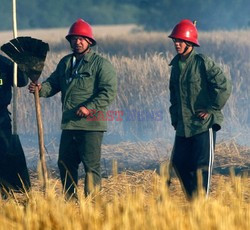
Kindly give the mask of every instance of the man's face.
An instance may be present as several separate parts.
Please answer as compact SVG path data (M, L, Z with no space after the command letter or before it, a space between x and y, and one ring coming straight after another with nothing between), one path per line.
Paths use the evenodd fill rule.
M175 47L177 53L180 54L184 54L182 53L186 50L185 49L187 46L184 40L178 39L173 39L173 40Z
M79 54L83 53L84 52L85 52L89 45L89 43L87 39L88 38L85 38L81 36L72 36L70 40L71 47L74 53Z

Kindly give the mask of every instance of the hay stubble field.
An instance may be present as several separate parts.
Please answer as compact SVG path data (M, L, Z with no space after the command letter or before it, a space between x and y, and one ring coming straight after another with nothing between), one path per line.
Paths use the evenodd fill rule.
M32 191L26 194L15 194L7 200L1 200L0 223L0 229L181 229L250 229L250 180L248 172L250 164L249 133L250 114L249 109L249 72L250 62L249 58L250 44L248 39L250 31L228 31L204 32L200 33L201 49L197 52L204 52L217 60L233 82L233 94L224 110L225 120L223 129L218 135L218 143L216 147L215 166L215 174L212 179L211 195L208 200L198 196L194 202L187 202L183 194L178 180L174 177L169 188L165 184L165 176L160 167L169 160L173 142L174 132L169 121L168 108L169 104L168 83L170 70L168 64L173 56L174 52L171 41L167 39L168 32L162 33L148 33L133 25L123 26L94 27L94 32L99 43L97 51L108 57L116 68L119 80L118 95L110 110L126 112L122 121L115 121L109 122L109 130L106 135L102 150L103 189L94 197L85 198L80 195L80 200L78 204L64 201L56 165L60 128L61 107L59 95L49 99L41 99L47 152L46 158L50 173L49 189L45 197L41 191L41 182L37 171L38 149L36 141L36 128L33 97L24 89L19 90L19 103L18 130L21 137L32 179ZM51 29L47 30L20 31L18 36L32 36L48 42L51 48L41 80L45 79L53 70L61 57L70 51L67 43L64 39L68 29ZM13 34L9 31L0 33L0 40L1 44L10 39ZM82 179L79 186L79 195L82 194ZM135 113L133 119L127 119L131 112ZM116 161L118 166L113 166ZM84 174L81 167L80 172ZM149 116L145 117L146 112Z

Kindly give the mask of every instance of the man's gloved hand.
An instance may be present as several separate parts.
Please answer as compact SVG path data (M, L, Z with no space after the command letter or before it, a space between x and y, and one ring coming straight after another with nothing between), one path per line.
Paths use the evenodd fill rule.
M49 45L41 40L30 37L18 37L14 39L13 39L7 43L1 46L1 50L9 56L13 61L17 63L20 70L26 73L29 78L34 82L36 82L40 76L43 69L47 53L49 50Z

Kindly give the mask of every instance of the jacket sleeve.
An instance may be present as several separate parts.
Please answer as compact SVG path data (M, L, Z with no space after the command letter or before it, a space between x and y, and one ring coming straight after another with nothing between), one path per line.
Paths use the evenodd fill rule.
M208 84L208 88L210 100L210 106L209 106L211 110L221 110L224 106L230 95L232 90L232 87L231 82L223 72L221 68L217 65L210 58L206 58L205 61L205 67L207 76Z
M59 68L60 70L60 62L59 64L54 72L42 83L42 87L39 93L39 96L42 97L50 97L54 95L60 91L61 91L59 77L60 73Z
M171 74L169 86L170 96L170 106L169 110L171 118L171 122L172 126L176 129L178 120L178 114L177 103L177 99L175 89L174 82L172 78L172 72Z
M95 94L86 102L82 104L87 108L87 109L99 111L105 110L111 103L114 99L116 95L117 91L117 78L116 73L113 66L112 65L108 60L103 59L102 63L100 65L99 70L97 73L98 81L97 90Z

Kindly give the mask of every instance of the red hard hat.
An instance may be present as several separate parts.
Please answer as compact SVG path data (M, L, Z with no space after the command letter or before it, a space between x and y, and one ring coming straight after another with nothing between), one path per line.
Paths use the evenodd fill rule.
M187 19L183 19L185 20L180 21L174 28L172 32L168 37L174 39L179 39L193 43L196 46L200 46L199 42L198 41L198 32L196 28L196 27L193 22Z
M85 37L91 40L92 44L90 45L93 46L96 44L96 40L94 39L92 29L90 25L85 21L83 19L79 19L74 23L73 23L69 30L68 35L66 37L67 40L70 41L70 37L73 36L80 36Z

